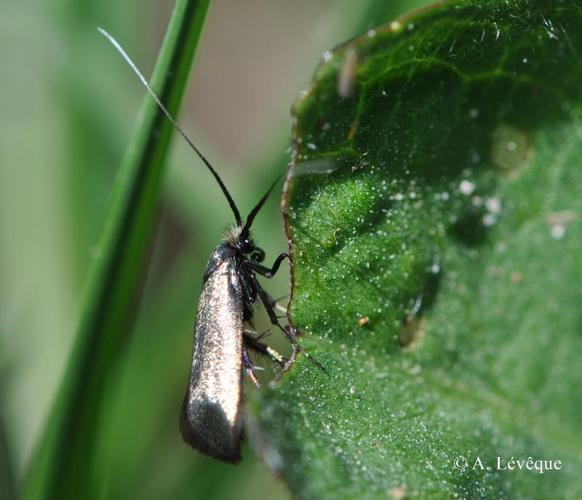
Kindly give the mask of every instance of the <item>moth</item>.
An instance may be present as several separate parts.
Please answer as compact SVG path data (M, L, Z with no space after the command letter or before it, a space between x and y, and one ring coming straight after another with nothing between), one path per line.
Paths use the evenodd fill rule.
M245 323L253 318L253 305L259 299L263 304L273 324L278 327L290 338L289 331L279 323L272 300L259 283L256 274L272 278L287 255L283 253L278 256L271 268L263 267L264 251L255 245L250 233L252 222L268 196L268 191L242 224L236 211L237 225L228 233L225 241L215 249L211 255L204 275L195 328L195 342L190 377L183 404L180 427L184 440L199 451L224 461L236 463L240 460L240 447L243 424L241 412L242 392L242 371L246 372L258 386L249 350L257 351L281 366L285 363L284 358L245 330Z
M180 430L186 443L201 452L224 462L237 463L241 458L240 450L243 433L242 390L242 376L245 372L254 383L259 385L249 353L253 351L266 357L284 369L300 351L318 365L295 341L296 332L288 325L282 326L275 311L276 303L263 288L256 275L272 278L289 254L281 253L270 268L263 265L266 253L255 244L251 232L252 223L276 185L275 181L243 221L238 208L220 176L211 164L180 127L157 96L145 78L117 41L102 28L97 29L116 48L140 80L169 121L207 167L217 182L234 215L235 223L225 234L225 239L211 254L204 274L196 321L194 345L190 375L183 403L180 421ZM262 303L273 326L279 329L291 343L293 349L291 359L286 359L244 328L253 317L257 301Z

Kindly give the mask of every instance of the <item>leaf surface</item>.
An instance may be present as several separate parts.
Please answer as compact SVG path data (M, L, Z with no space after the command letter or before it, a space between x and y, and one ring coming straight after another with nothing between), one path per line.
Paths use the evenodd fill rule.
M581 496L582 436L579 427L582 403L578 386L582 376L582 288L581 159L582 7L576 1L442 2L352 40L325 55L308 92L294 107L294 160L288 176L283 204L292 256L291 321L304 333L301 344L328 369L324 373L302 356L277 387L255 397L254 405L264 437L263 456L284 476L291 490L301 498L373 498L425 496L575 498ZM561 461L561 470L527 470L536 460ZM511 458L523 460L526 470L507 470Z

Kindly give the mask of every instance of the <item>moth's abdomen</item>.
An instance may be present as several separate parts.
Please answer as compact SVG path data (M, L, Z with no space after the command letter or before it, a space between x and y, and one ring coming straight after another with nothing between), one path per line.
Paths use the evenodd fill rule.
M188 444L206 454L227 462L238 462L240 458L240 445L242 430L242 420L241 409L242 389L243 307L241 286L236 272L234 256L224 255L224 248L220 247L215 250L209 261L213 268L206 278L200 298L195 331L195 344L190 378L185 397L180 426L183 437Z

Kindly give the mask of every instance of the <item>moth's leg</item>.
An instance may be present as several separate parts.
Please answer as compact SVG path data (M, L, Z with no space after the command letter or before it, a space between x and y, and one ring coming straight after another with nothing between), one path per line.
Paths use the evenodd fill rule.
M269 268L258 263L257 262L249 261L246 264L251 270L259 274L268 278L272 278L277 272L283 260L284 260L290 256L286 253L281 253L276 259L270 269Z
M245 331L244 338L246 347L268 358L272 362L280 366L284 367L287 363L288 360L278 352L265 344L254 338L249 335Z
M276 309L286 315L287 313L287 308L284 307L280 305L279 301L283 299L288 297L288 295L285 295L279 298L275 299L274 299L269 295L268 295L271 301L271 305Z
M273 306L271 297L267 293L262 287L256 278L251 272L249 277L250 277L251 284L256 291L263 304L271 322L274 326L278 327L283 330L285 329L280 325L278 317Z
M242 356L243 366L244 370L256 387L260 388L260 384L254 372L254 367L247 350L244 345L242 351Z
M265 337L269 336L271 332L270 328L260 334L256 331L247 329L244 330L245 337L246 336L254 340L259 341L263 339Z
M270 302L269 297L254 275L250 274L251 281L264 306L272 324L278 327L295 349L303 354L321 369L325 372L325 368L314 358L307 353L296 341L294 331L291 326L284 327L280 324L279 319L273 307Z
M289 257L288 253L281 253L275 260L271 268L269 268L258 263L249 260L246 264L250 270L268 278L272 278L277 273L282 261ZM273 299L270 295L266 294L269 298L270 306L271 308L275 308L281 312L286 314L287 312L286 308L285 308L278 303L280 301Z
M288 317L287 316L287 308L279 304L279 300L281 300L281 298L286 298L287 296L286 295L278 299L274 299L271 295L266 292L265 292L268 299L271 307L278 311L279 312L284 314L276 316L280 319Z
M267 297L269 301L270 307L276 310L277 312L282 313L277 316L279 319L283 318L287 318L287 308L281 305L279 302L281 298L285 298L288 296L286 295L278 299L274 299L271 295L266 292L265 292Z
M416 299L414 304L413 306L407 315L407 319L412 318L418 315L418 314L421 310L423 305L424 294L422 292Z

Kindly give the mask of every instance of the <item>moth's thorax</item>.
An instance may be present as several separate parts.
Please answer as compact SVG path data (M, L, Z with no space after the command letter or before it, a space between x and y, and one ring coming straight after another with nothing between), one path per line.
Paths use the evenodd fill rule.
M215 248L209 258L203 279L203 284L207 282L208 279L222 263L228 260L235 260L240 257L240 252L235 248L228 244L228 242L223 242L222 244Z

